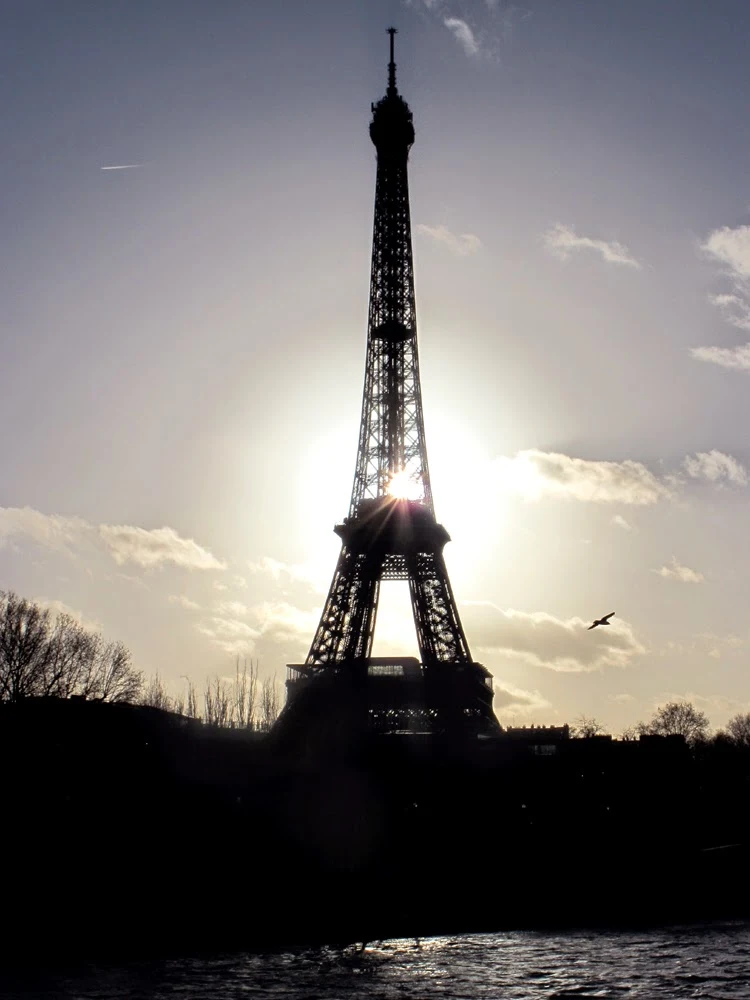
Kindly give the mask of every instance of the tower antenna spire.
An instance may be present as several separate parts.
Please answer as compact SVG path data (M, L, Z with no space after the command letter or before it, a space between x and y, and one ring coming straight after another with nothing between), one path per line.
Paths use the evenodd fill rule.
M390 37L390 59L388 67L388 89L389 93L396 91L396 68L394 52L395 38L398 30L394 27L390 27L386 30Z

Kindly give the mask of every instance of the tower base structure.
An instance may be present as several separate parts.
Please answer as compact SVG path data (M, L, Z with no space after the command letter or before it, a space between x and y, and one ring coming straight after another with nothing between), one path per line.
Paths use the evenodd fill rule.
M273 730L277 738L294 742L305 733L316 745L350 745L372 737L428 737L467 741L498 736L501 730L492 709L492 674L481 664L476 662L423 664L415 657L372 657L357 663L345 663L323 669L305 664L288 664L286 705Z

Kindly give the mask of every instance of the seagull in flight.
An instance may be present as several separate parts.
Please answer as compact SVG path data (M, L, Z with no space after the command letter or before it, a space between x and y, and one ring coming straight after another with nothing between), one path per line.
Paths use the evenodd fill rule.
M594 620L593 624L589 626L587 630L591 630L598 626L604 626L609 625L612 623L608 620L615 615L615 611L608 614L597 620Z

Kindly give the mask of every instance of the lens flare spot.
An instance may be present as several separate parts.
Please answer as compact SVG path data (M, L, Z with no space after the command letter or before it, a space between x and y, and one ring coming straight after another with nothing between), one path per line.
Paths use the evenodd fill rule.
M386 490L389 495L397 499L402 499L416 501L420 500L424 498L424 487L418 477L411 475L405 470L401 470L393 475L388 485Z

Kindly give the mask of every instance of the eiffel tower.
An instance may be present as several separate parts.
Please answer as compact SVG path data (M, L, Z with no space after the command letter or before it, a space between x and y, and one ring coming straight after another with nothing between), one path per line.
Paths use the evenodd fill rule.
M325 606L305 663L288 665L287 703L275 727L278 733L311 726L349 725L354 731L384 734L411 733L481 736L500 732L492 707L492 677L485 667L473 661L449 581L442 552L450 536L435 517L426 449L419 369L407 165L408 156L415 137L411 110L397 90L394 51L395 28L391 28L387 94L372 107L370 137L377 150L377 167L366 364L358 450L348 517L334 529L343 543ZM408 580L420 657L373 657L371 653L382 581Z

